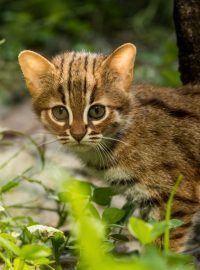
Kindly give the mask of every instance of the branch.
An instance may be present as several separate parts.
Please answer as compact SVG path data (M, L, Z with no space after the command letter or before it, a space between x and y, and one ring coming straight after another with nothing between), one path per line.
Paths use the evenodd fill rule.
M189 84L187 83L196 84L200 83L200 0L174 0L174 19L176 31L177 39L177 43L179 50L179 66L180 76L183 84Z

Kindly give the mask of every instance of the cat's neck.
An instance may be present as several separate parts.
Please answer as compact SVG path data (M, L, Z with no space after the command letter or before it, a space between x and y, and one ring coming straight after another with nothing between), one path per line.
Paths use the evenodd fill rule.
M75 150L73 149L74 154L80 158L83 163L88 167L90 167L99 170L106 170L111 163L113 159L111 151L111 144L101 147L94 147L90 148L85 151Z

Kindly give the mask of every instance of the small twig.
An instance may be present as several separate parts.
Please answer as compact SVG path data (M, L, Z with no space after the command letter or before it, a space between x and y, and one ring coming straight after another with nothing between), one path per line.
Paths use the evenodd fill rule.
M7 166L10 161L11 161L19 155L25 148L25 146L22 147L9 158L2 164L0 166L0 170Z
M19 204L14 204L16 205L9 205L4 208L11 208L26 209L31 209L45 211L57 212L57 209L45 207L29 206L23 206Z
M57 223L57 227L56 225L57 228L61 227L64 223L68 214L66 210L66 208L65 204L61 204L60 202L57 202L57 211L59 218L59 219ZM62 209L61 207L62 205Z
M24 175L20 176L22 177L22 179L27 181L31 183L35 183L43 187L43 188L47 193L51 193L52 194L53 193L54 195L54 190L50 188L45 185L40 181L36 179L34 179Z

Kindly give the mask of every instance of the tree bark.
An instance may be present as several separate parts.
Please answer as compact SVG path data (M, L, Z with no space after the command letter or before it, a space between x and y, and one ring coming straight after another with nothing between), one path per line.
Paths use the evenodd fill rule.
M174 0L174 19L176 31L177 39L177 43L179 51L179 70L181 79L183 84L189 84L187 83L196 84L200 84L200 0Z

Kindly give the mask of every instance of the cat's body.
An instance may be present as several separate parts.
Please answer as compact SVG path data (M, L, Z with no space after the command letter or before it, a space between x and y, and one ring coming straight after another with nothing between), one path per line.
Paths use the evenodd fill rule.
M104 152L98 161L98 154L93 151L87 155L86 153L76 153L85 163L89 167L96 171L96 175L101 172L100 177L104 174L104 180L123 194L138 207L141 215L145 220L154 219L164 219L167 201L177 178L182 174L183 180L175 196L172 211L172 218L180 219L184 221L184 226L174 231L170 238L174 240L171 244L171 248L178 250L182 247L187 238L187 233L190 229L193 217L199 208L200 200L200 109L200 86L187 86L177 89L161 88L153 86L143 85L134 85L132 88L132 109L128 117L129 121L126 128L126 132L119 133L117 138L123 142L115 141L110 152L111 158ZM112 159L111 165L107 166L109 159Z
M108 184L116 188L137 206L143 219L163 219L168 198L171 191L179 175L183 175L183 180L175 196L171 217L181 219L186 223L171 233L171 247L177 251L182 250L194 215L198 211L200 200L200 111L200 86L185 86L178 89L163 88L141 85L142 86L132 85L132 68L135 55L135 47L130 44L125 44L116 50L112 55L107 57L102 55L82 53L67 53L56 57L50 62L41 56L29 51L22 52L19 59L28 86L33 98L33 107L43 123L59 140L81 158L84 163L95 172Z

